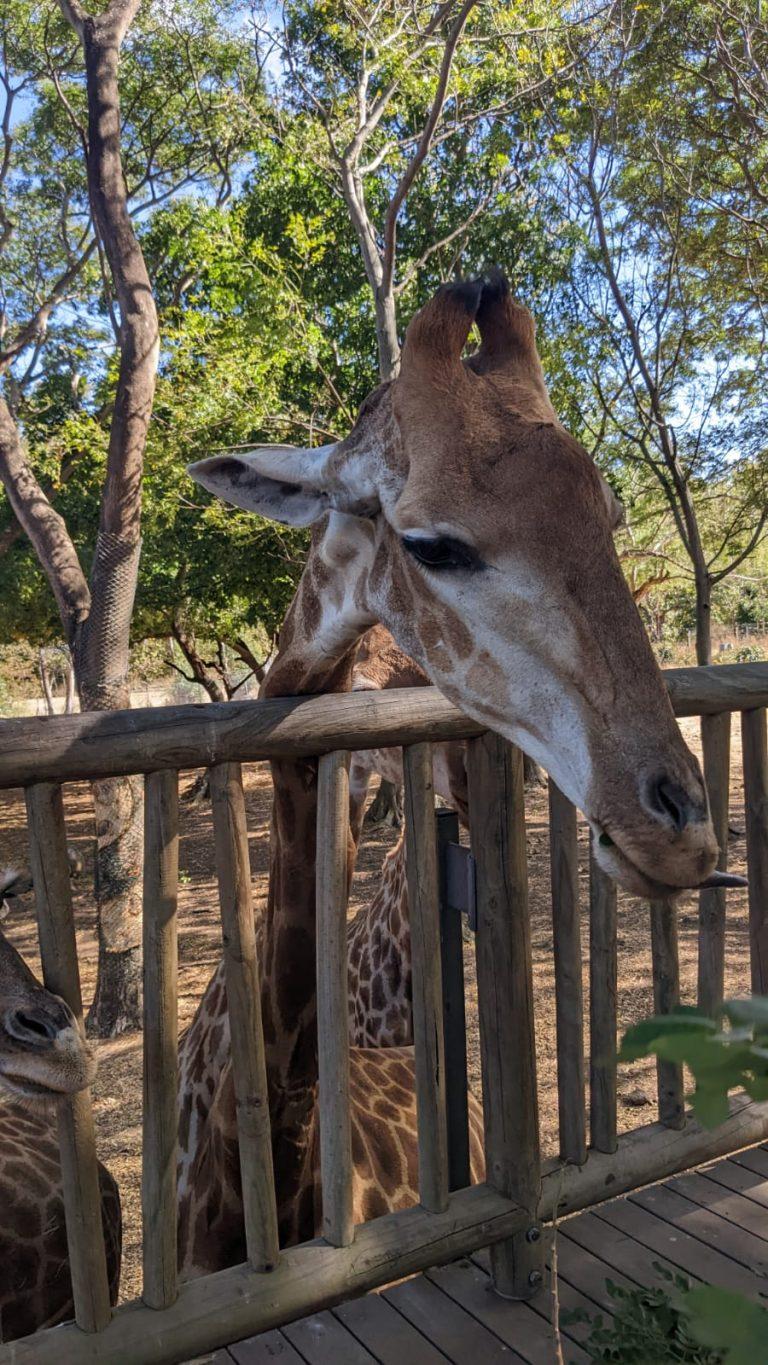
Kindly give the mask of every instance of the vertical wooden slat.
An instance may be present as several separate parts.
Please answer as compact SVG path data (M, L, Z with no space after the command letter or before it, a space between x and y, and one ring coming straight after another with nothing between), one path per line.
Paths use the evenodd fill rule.
M347 932L349 789L346 753L334 752L319 759L317 831L317 943L322 947L317 956L317 983L320 1139L323 1201L323 1236L335 1246L346 1246L353 1241L353 1179L350 1110Z
M594 856L593 839L591 835L590 846L590 1145L598 1151L612 1153L617 1147L617 899L616 884L601 869Z
M440 911L441 967L442 973L449 1183L450 1191L465 1188L470 1182L470 1161L468 1119L467 1061L462 926L461 913L449 906L446 888L446 851L449 843L459 843L459 823L456 811L439 809L435 814L438 856Z
M751 990L757 994L768 994L768 752L766 734L766 709L743 711L741 719L745 800L745 810L749 891L749 917L751 968Z
M653 975L654 1009L657 1014L669 1014L680 1004L680 989L677 914L674 904L664 900L650 901L650 915ZM683 1069L680 1065L668 1061L656 1060L659 1120L667 1126L674 1129L683 1128L685 1121Z
M541 1185L531 951L527 877L522 753L495 734L488 733L467 743L471 841L477 864L477 924L476 947L487 1183L530 1211L530 1228L490 1249L494 1284L499 1292L515 1298L528 1298L542 1283L542 1244L536 1217Z
M260 979L256 953L245 808L240 764L224 763L211 766L210 777L216 862L223 933L224 954L235 1091L247 1254L254 1269L272 1269L278 1261L278 1237L268 1095L260 1002Z
M419 1185L421 1203L431 1212L443 1212L447 1206L449 1190L440 942L438 907L438 877L431 744L419 743L403 750L406 834L406 863L411 934L413 985L413 1018L418 1119Z
M76 1322L86 1332L97 1332L106 1326L111 1316L106 1256L101 1217L101 1201L90 1091L83 1091L58 1101L59 1142L68 1249ZM82 1027L82 1003L71 895L61 786L42 782L27 789L26 798L30 845L30 854L38 921L43 977L46 987L66 1000Z
M704 775L708 791L714 831L720 848L718 868L725 871L727 864L729 797L731 716L729 712L701 716L701 727ZM698 1007L706 1014L714 1013L722 1002L724 989L726 894L724 888L700 891L699 907Z
M576 810L549 778L550 853L555 977L560 1155L563 1160L582 1165L587 1158L583 1021L583 994L577 829Z
M145 781L145 822L143 912L143 1135L142 1158L143 1267L143 1300L151 1307L162 1309L173 1303L177 1295L177 1192L176 1181L177 1145L178 1032L177 989L178 955L177 940L178 850L178 777L172 770L147 774Z

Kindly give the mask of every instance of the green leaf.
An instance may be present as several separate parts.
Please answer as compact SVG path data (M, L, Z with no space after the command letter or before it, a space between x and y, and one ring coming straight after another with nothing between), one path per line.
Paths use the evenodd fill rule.
M739 1294L719 1287L703 1285L691 1290L682 1301L691 1335L704 1346L713 1347L722 1351L725 1365L759 1365L768 1358L768 1311Z

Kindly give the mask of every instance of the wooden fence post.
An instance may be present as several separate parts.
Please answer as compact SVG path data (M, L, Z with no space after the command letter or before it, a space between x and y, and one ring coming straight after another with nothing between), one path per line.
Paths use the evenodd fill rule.
M101 1213L101 1201L90 1091L82 1091L57 1102L61 1169L70 1268L77 1325L87 1332L98 1332L108 1324L111 1314L108 1279ZM26 790L31 863L38 921L43 978L47 988L64 998L82 1028L83 1016L61 786L50 783L37 783Z
M522 752L491 732L467 743L471 842L477 865L477 974L485 1130L486 1180L494 1189L519 1203L530 1214L528 1228L491 1249L491 1261L494 1284L499 1293L516 1298L529 1298L543 1283L542 1245L537 1213L541 1187L531 949L529 923Z
M145 781L145 823L143 913L143 979L144 983L142 1197L143 1237L143 1298L148 1305L161 1310L173 1303L177 1295L177 1184L176 1180L178 1112L177 913L178 873L178 777L172 770L147 774Z
M431 744L420 743L403 749L406 856L413 972L413 1019L418 1119L419 1185L421 1203L432 1212L441 1212L447 1207L449 1191L441 966L438 908L438 875Z
M320 1146L323 1205L323 1236L335 1246L347 1246L353 1241L353 1178L350 1109L348 973L347 956L348 846L349 806L348 755L340 751L321 757L318 772L317 845L317 981Z
M260 986L251 895L250 867L242 776L239 764L223 763L210 767L210 783L213 817L216 869L219 890L236 1105L247 1256L254 1269L267 1270L275 1267L279 1254L269 1106L261 1013Z
M590 1145L599 1152L614 1153L617 1145L617 892L615 882L602 871L594 855L594 838L590 835Z
M720 849L717 867L724 871L727 867L728 844L731 714L727 711L712 715L702 715L701 720L704 776L708 792L714 830ZM722 1003L724 988L726 893L722 887L699 892L698 1008L705 1013L712 1015Z
M460 912L449 905L447 891L447 845L459 843L459 820L455 811L444 809L435 812L438 860L440 909L440 925L446 1089L446 1108L450 1191L463 1188L470 1183L470 1160L468 1116L466 1025L464 982L462 924Z
M674 904L664 900L650 901L650 915L653 973L654 1009L657 1014L670 1014L680 1004L680 990L677 912ZM685 1124L684 1085L682 1066L672 1062L656 1060L659 1120L668 1127L680 1130Z
M549 778L550 856L556 1005L557 1059L560 1153L562 1159L582 1166L587 1156L585 1100L585 1080L582 957L576 810Z
M766 734L766 709L760 708L742 712L741 720L745 798L745 810L749 883L749 913L751 972L751 990L757 994L768 994L768 748Z

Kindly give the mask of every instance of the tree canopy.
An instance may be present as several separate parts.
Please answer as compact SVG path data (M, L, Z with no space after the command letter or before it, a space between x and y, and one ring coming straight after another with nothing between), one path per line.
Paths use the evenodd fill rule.
M557 409L601 463L628 508L620 553L639 604L655 631L699 627L701 659L709 655L707 620L713 613L759 620L766 504L765 365L768 103L765 24L749 3L542 9L497 3L438 7L388 0L368 5L308 0L275 8L197 0L191 5L145 3L126 39L121 69L122 149L128 195L158 306L162 352L145 460L141 564L132 639L175 635L204 653L219 643L264 654L279 625L302 563L303 538L211 504L185 477L185 464L215 450L256 441L322 442L349 429L361 399L397 359L397 343L411 314L442 279L500 263L538 318L541 349ZM86 563L94 550L116 380L115 300L91 221L80 141L86 95L77 55L57 4L9 4L3 12L7 125L0 208L0 256L6 396L22 430L35 469ZM5 640L56 641L63 633L45 576L7 510L0 510L0 610Z

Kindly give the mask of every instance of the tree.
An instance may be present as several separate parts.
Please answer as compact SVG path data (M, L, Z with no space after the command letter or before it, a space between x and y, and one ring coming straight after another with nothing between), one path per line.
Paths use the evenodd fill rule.
M212 12L202 3L191 19L172 6L148 15L129 49L129 123L121 132L118 62L140 0L113 0L99 16L88 15L75 0L61 0L61 11L83 50L81 74L68 33L49 6L31 16L22 5L5 12L5 97L2 236L6 265L3 288L6 316L12 308L22 320L5 330L0 365L6 372L5 396L0 396L0 474L8 501L48 580L72 655L82 707L103 710L127 704L129 633L140 551L141 481L158 357L158 328L152 288L132 216L188 185L218 176L221 196L230 191L233 150L243 146L243 115L229 119L216 94L217 77L234 69L233 38L209 45ZM70 529L35 470L16 419L24 420L24 393L45 381L52 318L57 307L80 296L80 335L97 261L98 303L113 329L116 352L109 409L104 424L103 466L93 558L87 575ZM138 1023L140 980L141 789L136 779L123 779L93 784L98 844L99 976L89 1022L94 1031L109 1034ZM33 87L39 95L28 118L14 125L13 102ZM74 476L76 461L58 467L59 486ZM31 212L21 231L21 196L27 192ZM204 51L209 70L199 82L195 65ZM4 534L6 552L18 535L12 524ZM44 151L47 176L34 171Z
M569 92L548 105L539 155L547 159L551 211L564 212L583 237L570 276L571 308L578 315L593 377L585 425L609 469L636 463L660 491L688 561L695 588L698 663L711 662L712 590L748 558L766 532L768 455L764 435L765 361L762 344L768 277L755 274L754 222L740 222L736 205L750 202L749 171L735 152L731 118L719 131L713 113L724 82L715 76L719 7L703 3L685 15L674 6L649 17L644 6L617 7L597 39L580 34L578 99ZM768 131L761 107L753 105L753 130L760 130L758 159L766 154ZM704 154L697 138L703 101L709 143ZM733 268L720 269L720 253L729 242ZM681 18L680 37L672 21Z
M526 73L514 59L518 39L533 27L524 9L495 3L480 6L477 0L448 0L440 5L378 2L362 7L343 1L330 13L306 0L284 4L280 26L265 20L263 38L276 46L283 63L281 102L286 108L288 137L298 124L310 140L319 173L345 206L373 303L380 378L393 379L399 364L399 308L404 297L409 308L433 281L450 277L471 237L476 237L475 260L489 241L481 226L485 214L505 203L518 220L524 216L509 203L508 190L521 190L517 175L514 124L504 119L519 100Z
M478 5L477 0L448 0L440 5L378 2L364 7L343 1L329 13L306 0L283 5L281 25L275 26L269 13L261 33L282 57L286 119L279 127L283 153L299 132L304 149L311 145L315 174L341 200L353 230L372 303L380 380L390 381L398 372L400 354L398 310L404 300L408 312L455 269L471 241L468 261L488 265L488 246L506 210L506 223L494 242L492 260L502 256L514 240L514 261L522 261L529 238L542 235L534 216L523 208L524 192L517 172L515 128L510 116L526 84L525 47L516 41L533 28L527 11L503 4ZM376 815L398 822L397 793L383 782L375 806ZM535 84L545 90L558 68ZM529 762L527 776L539 780L538 770ZM342 227L334 240L341 243L348 236ZM528 262L519 273L529 275Z

